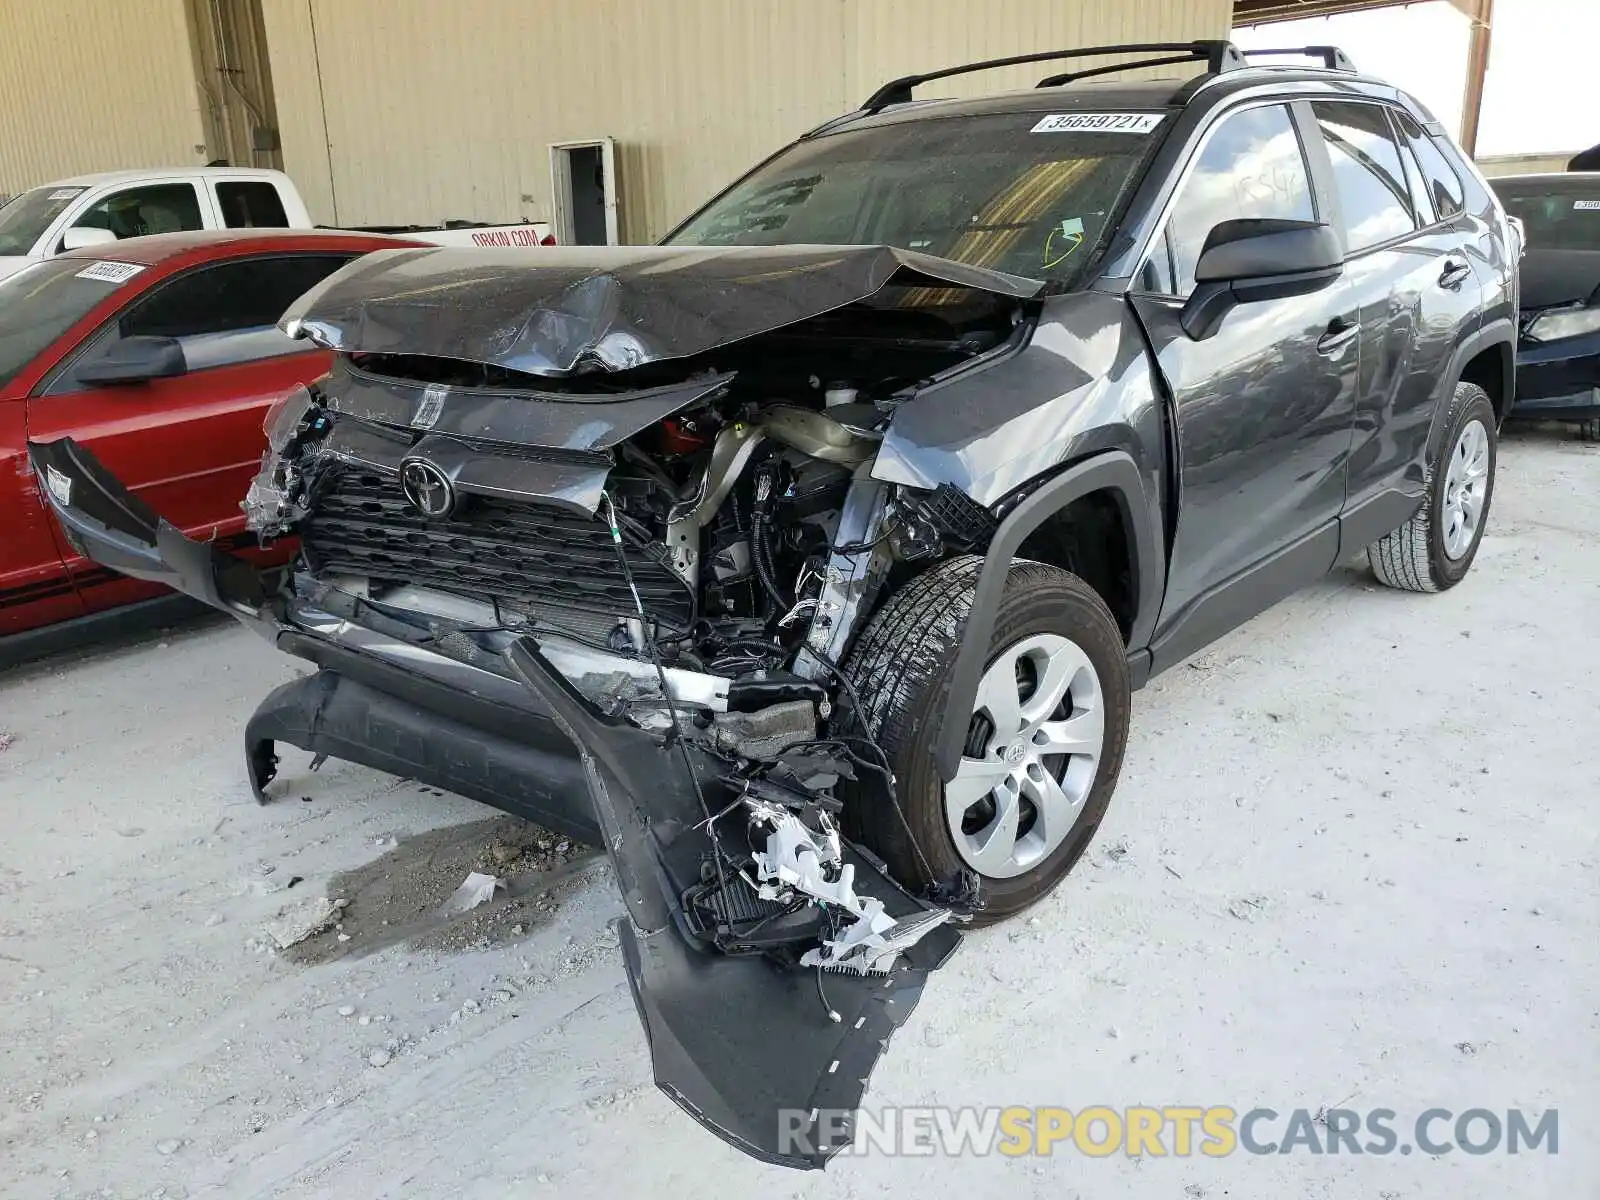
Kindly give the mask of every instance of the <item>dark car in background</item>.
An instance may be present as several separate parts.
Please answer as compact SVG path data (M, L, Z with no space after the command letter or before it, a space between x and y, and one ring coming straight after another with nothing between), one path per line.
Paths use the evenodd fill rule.
M1524 223L1527 247L1522 261L1516 397L1512 416L1521 419L1544 419L1574 422L1585 439L1600 442L1600 171L1502 177L1490 182L1510 214Z

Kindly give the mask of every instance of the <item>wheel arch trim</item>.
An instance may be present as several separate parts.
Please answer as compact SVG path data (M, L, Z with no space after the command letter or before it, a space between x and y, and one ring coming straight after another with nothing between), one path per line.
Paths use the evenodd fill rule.
M966 728L984 666L1000 601L1012 562L1023 541L1050 518L1077 499L1104 490L1118 503L1129 540L1129 559L1137 604L1129 639L1130 651L1146 647L1155 622L1166 575L1161 539L1154 523L1156 510L1134 458L1124 450L1111 450L1082 461L1043 481L1005 516L987 548L974 590L972 604L963 625L935 746L935 764L941 778L949 781L959 766Z
M1441 378L1440 392L1436 398L1426 446L1426 460L1432 462L1438 452L1449 418L1456 386L1461 382L1466 364L1487 350L1500 346L1503 362L1502 394L1503 402L1498 415L1502 418L1515 406L1515 370L1516 328L1509 318L1501 317L1487 323L1462 339L1453 351L1446 369Z

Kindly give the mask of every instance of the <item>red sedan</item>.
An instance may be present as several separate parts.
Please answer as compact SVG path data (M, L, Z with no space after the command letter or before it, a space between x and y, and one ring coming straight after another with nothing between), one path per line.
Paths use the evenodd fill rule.
M191 536L239 550L252 547L239 504L264 452L263 417L274 400L325 373L330 355L279 333L275 322L293 300L335 270L366 252L416 243L373 235L259 230L161 235L65 253L0 281L0 662L40 652L100 627L156 616L175 597L162 586L118 575L75 553L44 505L27 456L26 441L71 437L88 448L141 499ZM253 556L264 565L288 558L292 544Z

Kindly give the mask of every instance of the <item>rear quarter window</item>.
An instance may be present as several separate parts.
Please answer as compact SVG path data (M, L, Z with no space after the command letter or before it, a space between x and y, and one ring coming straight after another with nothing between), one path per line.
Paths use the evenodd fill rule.
M1465 206L1465 190L1461 178L1437 143L1408 114L1397 110L1394 115L1402 135L1411 148L1422 174L1422 180L1435 215L1440 220L1447 220L1461 213Z
M218 182L216 192L223 214L226 226L230 228L288 228L289 222L278 190L273 184L263 181L238 181L234 182Z

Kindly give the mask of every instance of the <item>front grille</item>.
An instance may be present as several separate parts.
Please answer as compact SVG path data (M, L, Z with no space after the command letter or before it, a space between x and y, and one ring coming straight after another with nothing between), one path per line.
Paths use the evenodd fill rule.
M569 610L589 615L631 616L636 610L608 528L602 521L552 505L466 497L457 513L446 519L427 519L407 502L395 477L349 468L321 485L309 516L301 525L302 542L310 567L317 575L342 574L430 586L468 596L512 599L542 615L546 609ZM654 556L654 551L626 534L629 567L647 613L667 627L686 628L693 616L693 597L684 582ZM559 626L559 611L550 618Z

